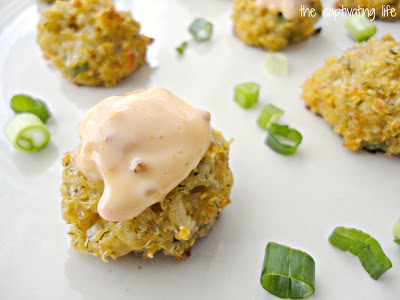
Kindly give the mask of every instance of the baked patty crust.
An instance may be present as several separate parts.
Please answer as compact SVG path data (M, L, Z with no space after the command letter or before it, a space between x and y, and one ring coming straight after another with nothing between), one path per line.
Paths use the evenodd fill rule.
M345 146L354 151L363 148L371 150L381 150L389 154L400 154L400 45L389 35L385 35L381 40L371 39L367 42L356 43L353 48L346 50L341 58L335 57L328 59L323 67L318 70L304 82L302 97L310 109L317 114L322 116L332 127L335 133L343 136Z
M100 217L97 210L97 205L104 189L104 182L86 179L73 165L70 153L66 154L63 160L63 181L61 189L62 199L62 216L69 226L69 233L73 247L84 253L100 256L104 261L108 256L114 259L132 252L140 252L145 258L152 258L157 251L161 251L165 254L174 256L177 260L189 256L191 248L197 239L206 235L211 229L217 220L222 209L230 203L229 196L233 182L233 178L228 164L229 144L218 131L213 130L211 137L211 145L196 168L175 188L171 191L161 203L157 203L147 209L135 218L118 222L110 222Z

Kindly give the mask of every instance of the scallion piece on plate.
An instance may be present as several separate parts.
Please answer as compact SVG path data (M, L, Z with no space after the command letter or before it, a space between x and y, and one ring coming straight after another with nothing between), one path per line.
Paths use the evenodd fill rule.
M302 299L313 294L315 289L315 263L312 257L306 253L299 250L293 249L286 246L271 242L266 245L264 261L260 279L262 287L272 294L281 298Z
M394 227L393 232L395 237L394 242L400 245L400 217L395 224Z
M297 130L290 128L286 125L271 124L266 141L266 144L274 151L280 154L285 155L293 155L296 151L302 140L302 136Z
M341 227L337 227L332 233L329 238L329 242L334 246L344 251L348 251L358 257L365 270L367 271L372 278L376 280L388 270L392 267L391 261L389 259L384 253L379 243L372 237L368 234L356 229Z
M239 84L235 86L234 97L235 102L236 102L243 108L248 109L254 106L258 101L258 97L260 89L260 85L256 83L252 82L248 82L248 83Z
M189 42L185 41L181 43L181 45L176 48L177 51L179 55L183 55L188 45L188 43Z
M350 17L346 20L345 25L346 29L348 30L350 34L357 42L361 42L366 41L376 34L377 29L370 19L365 16L361 15L356 15L351 17Z
M31 113L36 115L40 118L42 122L46 124L49 119L51 115L46 104L42 101L38 99L33 99L32 97L25 95L14 95L11 100L10 105L14 112L18 114L21 113Z
M263 107L257 120L257 124L263 129L268 130L271 125L272 124L277 123L277 122L280 117L280 116L284 114L284 111L275 106L271 104L268 104Z
M193 21L188 30L195 40L199 42L203 42L208 40L212 37L213 31L213 24L207 20L203 18L197 18L197 19Z
M288 72L288 59L286 55L279 53L270 52L266 54L265 59L265 66L268 72L274 75L283 76L287 74Z
M24 113L16 116L6 124L4 132L6 136L13 146L17 150L21 152L37 152L41 150L49 144L50 134L45 126L38 116L28 113Z

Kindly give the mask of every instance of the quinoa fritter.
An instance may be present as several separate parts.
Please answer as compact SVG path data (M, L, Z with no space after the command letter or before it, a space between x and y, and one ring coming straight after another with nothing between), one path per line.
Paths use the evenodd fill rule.
M130 12L117 12L112 2L108 0L74 0L72 1L58 1L50 7L42 11L38 27L37 41L44 53L44 57L48 59L62 72L63 76L72 80L75 84L108 87L116 85L118 81L132 72L139 66L145 63L147 45L151 43L152 39L140 34L140 24L133 20Z
M348 9L356 9L359 7L369 9L369 10L374 9L377 18L387 21L397 21L400 17L400 0L339 0L336 5L338 8L342 8L342 6ZM395 9L396 16L392 16L391 14L383 16L383 7L389 6Z
M290 20L283 18L282 13L278 11L272 10L256 5L256 0L235 0L233 6L233 12L232 17L234 24L234 34L245 43L251 46L257 47L272 51L276 51L284 48L291 44L304 40L316 32L314 25L319 19L322 13L322 3L318 0L309 0L305 6L308 8L315 8L317 16L313 17L307 15L304 17L298 16Z
M101 256L104 261L108 256L114 259L132 252L143 252L143 257L152 258L155 252L162 250L164 254L174 256L177 260L190 256L190 250L196 239L205 236L211 229L217 220L222 209L230 203L229 196L233 182L233 178L228 163L229 145L220 133L213 130L211 137L211 145L196 168L174 189L169 193L163 201L148 208L134 219L117 222L110 222L100 217L97 210L97 205L104 189L103 181L88 180L78 171L74 167L69 153L66 154L63 160L64 169L63 174L63 183L61 188L62 200L62 214L65 221L70 224L69 233L74 248L84 253Z
M341 58L334 57L327 60L324 66L306 80L303 86L303 98L311 110L320 115L332 126L335 133L343 136L345 146L354 151L363 148L371 150L381 150L389 154L400 154L400 45L389 34L378 40L372 39L367 42L355 44L353 48L346 50Z

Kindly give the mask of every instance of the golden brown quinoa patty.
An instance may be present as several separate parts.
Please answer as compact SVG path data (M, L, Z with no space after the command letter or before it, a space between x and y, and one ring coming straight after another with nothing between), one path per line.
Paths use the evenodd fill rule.
M151 43L152 39L140 34L140 25L132 19L130 12L117 12L112 2L108 0L74 0L72 1L58 1L50 7L42 11L38 27L37 40L46 58L62 72L63 76L72 80L75 84L107 87L116 85L119 80L128 75L139 66L145 63L147 45Z
M143 252L143 257L152 258L155 252L160 251L167 255L173 255L177 260L190 256L190 250L196 239L205 236L211 229L217 220L222 209L230 203L229 197L233 179L228 163L229 145L218 131L212 131L211 145L198 165L176 188L169 193L163 201L148 208L134 219L117 222L110 222L100 217L97 210L97 205L104 189L103 181L95 181L86 179L80 172L76 170L70 160L70 153L66 154L63 160L64 169L63 174L63 183L61 188L62 200L62 214L64 219L68 224L73 247L84 253L100 256L104 259L108 257L115 259L131 252Z
M336 4L337 8L342 8L342 6L349 9L357 9L359 6L363 8L374 9L376 14L377 18L387 21L397 21L400 17L400 0L339 0ZM383 17L383 12L382 8L383 6L387 7L387 5L395 9L396 16L392 17L390 14Z
M324 66L306 80L303 86L303 98L311 110L320 115L332 126L335 133L343 136L345 146L354 151L364 147L370 150L381 150L390 154L400 154L400 46L389 34L378 40L372 39L367 42L356 44L353 48L346 50L341 58L334 57L327 60Z
M234 25L234 34L245 43L251 46L257 47L272 51L280 50L291 44L304 40L316 32L314 25L319 19L322 13L322 3L318 0L308 0L307 7L316 9L317 15L314 17L297 17L290 20L284 19L279 11L272 11L266 8L255 5L256 0L234 0L232 18Z

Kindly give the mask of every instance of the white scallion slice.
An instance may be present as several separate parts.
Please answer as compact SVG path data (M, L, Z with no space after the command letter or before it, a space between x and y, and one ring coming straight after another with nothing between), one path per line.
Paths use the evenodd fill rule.
M360 42L366 41L376 34L377 29L370 19L363 15L356 15L347 19L345 23L345 26L355 41Z
M12 120L10 120L7 124L5 128L4 133L15 149L21 152L37 152L41 150L46 147L49 142L50 136L49 132L39 117L33 114L27 113L16 115Z
M212 37L213 31L213 24L207 20L203 18L197 18L197 19L193 21L188 30L189 32L197 42L202 42L207 41Z
M288 72L288 58L286 55L279 53L270 52L266 54L265 59L265 66L268 72L274 75L283 76L287 74Z

